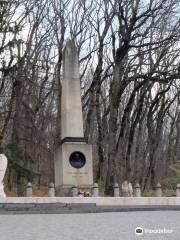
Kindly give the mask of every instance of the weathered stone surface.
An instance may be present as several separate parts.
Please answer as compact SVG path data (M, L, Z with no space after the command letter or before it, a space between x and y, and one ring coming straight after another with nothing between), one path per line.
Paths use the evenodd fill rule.
M0 154L0 198L2 197L6 197L4 190L3 180L4 178L7 167L7 161L8 163L6 156L4 154Z
M63 55L63 72L62 87L61 110L61 139L65 138L66 137L84 137L83 130L83 123L82 110L81 95L80 84L79 69L78 56L77 49L75 45L72 41L68 41L64 50Z
M114 197L119 197L120 191L119 192L119 187L118 183L115 183L114 186Z
M134 187L134 196L137 197L141 197L141 189L139 183L136 183Z
M180 197L180 184L177 184L176 189L176 196L179 197Z
M55 159L55 181L56 195L59 196L66 196L66 192L69 196L68 192L68 188L70 188L73 186L81 187L86 188L91 188L93 184L92 163L92 146L84 143L63 143L59 148L56 153L57 155ZM81 168L77 169L71 166L70 161L69 163L69 158L72 152L75 152L73 151L78 151L83 153L86 157L86 164ZM62 188L62 192L59 191L58 188Z
M94 183L93 187L92 188L92 196L94 197L98 197L99 195L99 188L98 183Z
M75 186L73 186L71 190L72 194L73 197L77 197L78 195L78 188Z
M124 181L122 184L122 196L125 197L129 197L133 196L133 191L132 184L127 181Z
M63 57L63 73L62 88L61 111L61 144L57 149L55 153L55 188L56 196L72 196L71 188L74 186L90 190L93 184L92 156L92 146L85 143L84 140L83 126L82 107L81 99L80 82L79 71L78 54L77 49L75 45L72 41L68 41L64 50ZM83 156L86 161L84 166L77 168L73 167L69 160L72 153L79 152L78 154L83 154Z
M31 204L36 204L34 203L42 204L47 203L51 204L55 203L68 204L77 203L81 204L88 203L93 203L97 205L98 206L158 206L176 206L180 208L180 197L145 197L114 197L51 197L53 198L45 197L6 197L8 198L4 198L0 199L0 204L5 204L3 203L10 204L8 203L20 204L24 203Z
M161 185L159 182L156 186L156 189L155 193L156 197L162 197L162 190Z
M48 192L48 196L50 197L54 197L55 195L55 188L54 183L51 182L49 185Z
M26 197L32 197L32 185L29 181L26 188Z

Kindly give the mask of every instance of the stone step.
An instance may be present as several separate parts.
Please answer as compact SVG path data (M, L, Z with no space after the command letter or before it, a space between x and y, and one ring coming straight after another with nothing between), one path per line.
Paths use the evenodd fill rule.
M96 204L87 203L83 204L75 203L70 204L62 203L43 203L39 204L33 203L32 204L28 203L2 203L0 205L0 214L11 213L23 213L21 214L28 213L26 214L35 213L65 213L72 212L70 213L77 212L90 212L95 211L96 207Z
M92 203L40 203L18 203L20 204L14 203L1 203L0 206L0 214L59 214L80 213L85 213L116 212L137 211L144 211L171 210L180 211L180 205L176 206L158 205L145 205L137 206L133 205L129 206L122 205L118 206L97 206L96 204Z
M5 208L9 209L18 208L20 209L25 208L44 208L42 209L49 208L62 208L67 207L67 204L65 203L1 203L0 205L0 209Z

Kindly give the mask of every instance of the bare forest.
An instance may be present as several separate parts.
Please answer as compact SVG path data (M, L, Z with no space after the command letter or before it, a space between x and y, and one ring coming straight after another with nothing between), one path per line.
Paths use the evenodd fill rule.
M180 0L37 0L11 0L9 1L0 1L0 127L3 138L3 146L9 161L5 180L6 188L10 190L17 188L17 195L23 195L23 187L29 180L40 187L54 180L54 151L60 139L61 133L60 127L62 64L62 55L64 46L68 39L72 39L78 47L85 137L93 146L94 182L98 182L102 189L108 190L114 182L122 183L122 181L127 180L133 183L140 182L143 191L154 186L159 181L163 183L175 176L174 170L180 159L180 17Z

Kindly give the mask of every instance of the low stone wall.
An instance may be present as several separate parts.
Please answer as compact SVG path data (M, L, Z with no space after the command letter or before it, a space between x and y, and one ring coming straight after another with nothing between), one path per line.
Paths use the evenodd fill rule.
M54 203L59 203L74 204L72 203L79 204L95 203L97 206L179 206L180 208L180 197L128 197L50 197L52 198L46 197L9 197L5 198L0 198L0 203L18 203L16 204L23 203L49 203L47 204Z

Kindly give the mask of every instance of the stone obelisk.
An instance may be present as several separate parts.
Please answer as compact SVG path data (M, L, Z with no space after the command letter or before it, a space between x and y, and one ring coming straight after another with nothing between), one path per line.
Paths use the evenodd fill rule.
M61 109L62 109L61 114L61 139L65 139L67 137L77 137L84 138L83 129L82 105L81 101L80 80L79 73L78 56L77 52L76 47L71 41L68 41L64 50L63 55L63 73L62 88Z
M57 149L55 156L55 180L56 196L67 196L71 195L71 190L74 186L87 189L91 187L93 183L92 158L92 146L86 143L84 139L83 126L82 106L81 99L80 80L79 71L78 54L77 49L74 42L69 40L66 45L63 54L63 75L62 86L61 109L61 139L60 144Z

